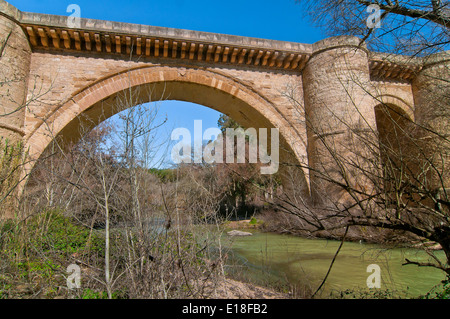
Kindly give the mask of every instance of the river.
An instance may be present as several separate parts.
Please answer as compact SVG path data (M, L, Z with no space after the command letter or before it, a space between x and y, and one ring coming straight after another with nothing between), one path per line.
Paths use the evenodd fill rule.
M254 230L244 230L252 232L253 236L237 236L227 239L232 267L227 268L228 273L243 279L249 279L257 283L294 287L304 291L315 291L322 281L339 246L339 241L320 239L306 239L295 236L270 233L264 233ZM317 297L326 298L339 296L341 291L364 293L369 292L373 298L375 292L384 297L414 298L426 293L445 278L443 272L434 268L411 265L402 266L406 258L417 261L426 261L430 258L424 251L416 249L398 248L387 249L379 245L354 242L345 242L335 262L326 282ZM367 279L373 273L368 271L368 265L378 264L381 278L381 288L367 289ZM440 259L444 261L444 254L441 250L436 253Z

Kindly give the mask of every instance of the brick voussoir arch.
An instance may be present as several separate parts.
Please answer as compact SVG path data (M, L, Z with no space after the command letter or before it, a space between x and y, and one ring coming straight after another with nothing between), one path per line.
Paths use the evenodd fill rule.
M99 104L103 101L130 88L135 88L155 84L193 85L206 90L209 94L204 95L218 94L219 98L225 96L229 96L240 105L246 105L246 111L254 112L253 117L249 115L247 119L251 121L256 116L263 120L266 127L276 127L280 129L281 144L290 145L289 141L296 138L297 132L284 117L270 100L245 83L227 75L204 68L195 68L175 66L163 66L157 65L131 69L110 75L101 79L77 92L59 106L38 125L34 129L25 139L31 158L37 160L48 146L63 129L85 112ZM225 113L239 112L244 116L243 110L227 110L225 106L210 105L208 98L198 93L193 100L187 91L181 94L186 94L187 98L180 97L180 92L172 98L171 91L167 91L167 100L174 99L198 103ZM202 104L203 100L208 101Z
M414 109L411 105L401 98L391 94L381 94L377 96L376 96L374 100L373 101L374 107L377 107L381 105L386 105L384 106L392 105L396 106L400 112L401 111L409 120L413 121L415 120L414 115Z

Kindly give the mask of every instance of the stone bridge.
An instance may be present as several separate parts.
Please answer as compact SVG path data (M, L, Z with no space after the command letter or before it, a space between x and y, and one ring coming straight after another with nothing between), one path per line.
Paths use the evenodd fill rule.
M341 134L349 129L348 125L336 120L336 115L349 118L353 125L361 125L361 114L368 128L377 129L376 107L383 103L390 105L413 121L421 121L420 116L428 106L423 93L434 86L428 75L441 67L439 56L423 59L374 53L361 46L357 38L344 36L325 39L313 44L305 44L98 20L81 19L75 27L69 17L22 12L4 1L0 0L0 114L0 136L11 141L23 141L32 159L38 159L56 137L60 137L66 142L76 142L80 135L79 127L83 123L94 125L118 112L113 106L120 95L130 89L138 93L134 103L162 100L178 100L198 103L228 115L245 127L279 127L285 159L291 154L296 161L313 165L316 135L309 127L309 123L329 134ZM298 182L309 193L310 178L306 169Z

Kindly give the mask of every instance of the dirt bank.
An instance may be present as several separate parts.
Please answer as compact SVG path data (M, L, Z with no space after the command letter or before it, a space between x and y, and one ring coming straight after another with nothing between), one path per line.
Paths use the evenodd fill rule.
M217 284L215 288L209 288L210 297L208 298L215 299L285 299L289 298L289 295L274 291L267 288L261 287L253 284L237 281L232 279L226 278L222 282Z

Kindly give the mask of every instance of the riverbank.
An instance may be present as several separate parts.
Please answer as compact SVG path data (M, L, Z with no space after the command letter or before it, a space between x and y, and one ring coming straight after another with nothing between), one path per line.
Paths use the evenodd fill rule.
M220 235L209 233L209 225L201 226L196 233L201 234L210 234L212 238L221 238L219 246L212 246L213 251L204 254L201 259L195 259L194 270L199 268L198 275L187 278L193 290L188 298L245 299L279 299L308 298L321 282L340 243L339 241L302 238L298 236L284 235L266 232L265 224L256 219L229 222L223 225L226 230L237 229L253 234L249 236L231 236L222 229L213 228ZM2 252L8 259L2 259L3 274L0 274L0 298L70 298L93 299L106 298L103 285L93 285L93 278L103 278L102 255L98 262L89 265L98 265L97 273L92 273L94 268L81 265L82 289L78 291L67 291L66 270L67 260L72 260L74 256L79 259L86 246L85 240L90 238L91 244L90 256L94 256L91 252L101 253L104 246L102 231L94 231L95 238L83 235L86 230L80 226L76 226L68 220L54 217L52 228L46 230L45 236L26 236L33 239L45 238L45 243L49 242L54 243L48 247L60 249L47 251L45 246L39 242L30 242L41 249L27 250L27 259L14 259L13 248L13 230L3 233L9 235L9 240L3 243L11 243ZM420 293L438 278L423 267L408 266L400 267L405 257L415 259L424 257L413 251L411 255L405 255L400 249L390 249L365 243L345 243L327 282L334 291L341 292L356 284L365 286L368 275L366 271L367 265L375 263L380 265L384 276L393 276L395 280L385 279L394 284L400 282L404 286L415 285L422 280L426 280L417 292ZM119 279L113 298L132 298L127 293ZM221 263L220 268L210 268L209 260L215 260L217 247L222 248ZM173 278L174 270L164 266L163 271L168 271L166 278ZM35 251L45 252L46 256L30 254ZM195 237L197 243L203 243L204 237ZM212 276L203 277L213 269L217 269ZM198 249L205 246L196 244L194 251L198 254ZM179 282L185 283L186 277L180 276ZM151 268L160 265L158 261L151 264ZM27 224L28 230L32 230L32 224ZM388 259L394 262L390 264L384 263ZM171 289L178 289L179 285L173 285ZM408 272L403 274L401 268L405 268ZM77 247L67 250L76 243ZM118 240L115 232L112 238ZM167 296L172 298L177 295Z
M264 224L262 221L255 218L251 218L253 219L246 219L242 220L230 221L225 222L224 227L228 229L234 230L249 229L262 229Z
M203 293L207 299L286 299L290 297L289 294L280 293L271 289L246 282L236 280L229 278L225 278L218 283L207 283ZM21 282L15 282L0 274L0 282L2 287L8 287L7 290L0 289L0 299L64 299L69 298L65 289L57 289L56 285L53 293L49 294L50 289L42 289L39 285ZM97 299L107 297L103 294L92 293L90 294L86 293L77 297L83 299ZM69 297L74 298L74 296Z
M279 216L275 217L272 213L268 212L258 216L243 220L226 222L224 226L230 229L236 230L257 229L263 232L284 235L291 235L303 238L312 239L321 239L341 241L345 232L345 228L339 229L317 231L313 232L303 231L295 224L295 220L291 220L289 216ZM430 251L438 251L443 249L440 244L415 235L405 231L395 231L388 229L360 226L350 227L345 237L345 242L349 242L364 243L382 245L388 248L415 248Z
M240 281L229 278L225 278L222 282L216 284L214 288L207 288L208 293L210 299L286 299L290 298L290 294L281 293L268 288L256 285L251 283L245 282Z

